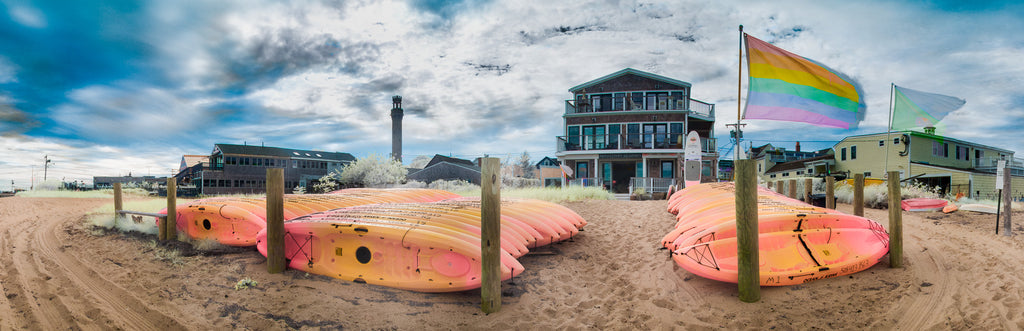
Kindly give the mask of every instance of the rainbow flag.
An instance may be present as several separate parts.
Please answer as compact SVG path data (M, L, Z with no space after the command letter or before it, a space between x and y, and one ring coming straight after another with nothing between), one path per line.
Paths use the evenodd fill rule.
M808 123L819 126L848 129L856 126L864 117L865 106L862 91L856 82L842 74L814 61L782 49L744 33L746 43L749 72L749 85L747 102L743 119L762 119Z

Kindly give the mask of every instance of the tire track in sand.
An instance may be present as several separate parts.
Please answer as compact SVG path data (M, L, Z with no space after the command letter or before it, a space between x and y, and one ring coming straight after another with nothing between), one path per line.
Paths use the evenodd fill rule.
M20 308L32 310L33 320L24 322L27 327L45 329L75 329L94 321L111 324L104 327L138 330L183 329L183 324L149 307L131 293L105 278L85 261L65 251L65 244L58 234L63 231L65 222L77 220L87 211L99 204L95 203L85 203L69 212L43 217L14 217L3 221L7 239L14 232L15 247L10 257L15 267L12 273L7 275L5 283L15 277L20 285L20 296L25 302ZM22 203L29 202L34 209L48 209L46 200L23 199ZM65 302L60 299L67 296L66 291L77 295Z

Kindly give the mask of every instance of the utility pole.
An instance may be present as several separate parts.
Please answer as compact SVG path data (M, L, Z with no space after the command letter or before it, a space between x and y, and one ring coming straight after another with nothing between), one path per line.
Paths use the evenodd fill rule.
M44 183L47 179L47 176L48 166L51 162L51 161L48 157L48 155L44 156Z

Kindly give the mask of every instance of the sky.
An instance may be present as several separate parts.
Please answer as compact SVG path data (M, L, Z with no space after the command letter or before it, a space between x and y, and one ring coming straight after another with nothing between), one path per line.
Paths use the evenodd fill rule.
M355 157L390 153L390 96L402 94L404 111L403 156L407 163L417 156L440 154L469 159L486 155L502 158L527 152L536 161L555 154L556 136L564 135L562 115L569 88L628 67L692 83L692 98L716 104L716 137L722 154L731 147L725 125L736 121L739 25L749 34L844 73L863 86L867 108L865 120L855 129L823 128L801 123L747 120L744 145L769 143L791 149L798 140L804 150L828 148L846 136L886 131L888 121L890 84L959 97L968 103L945 118L946 136L1024 153L1021 128L1024 123L1024 34L1024 5L1014 1L832 1L559 1L487 0L155 1L0 1L0 189L25 188L46 178L92 183L92 176L172 176L185 154L209 154L217 142L352 153Z

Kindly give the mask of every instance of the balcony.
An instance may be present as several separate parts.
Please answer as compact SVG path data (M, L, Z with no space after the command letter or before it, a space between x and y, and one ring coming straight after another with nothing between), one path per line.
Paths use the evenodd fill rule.
M685 135L677 133L650 133L646 134L619 134L556 136L557 154L576 151L640 151L674 150L682 154L684 148L683 143ZM716 138L701 138L702 154L712 154L717 153Z
M565 100L565 115L580 114L607 113L638 112L667 111L689 111L691 116L710 121L715 121L714 105L693 99L688 103L683 100L679 100L667 99L656 102L636 104L621 102L615 102L609 107L595 109L594 105L587 103L581 103L574 100Z
M997 170L999 158L993 157L987 157L979 159L975 159L974 164L975 170L995 174ZM1010 171L1011 175L1016 176L1024 176L1024 160L1013 159L1011 160L1007 160L1006 168Z

